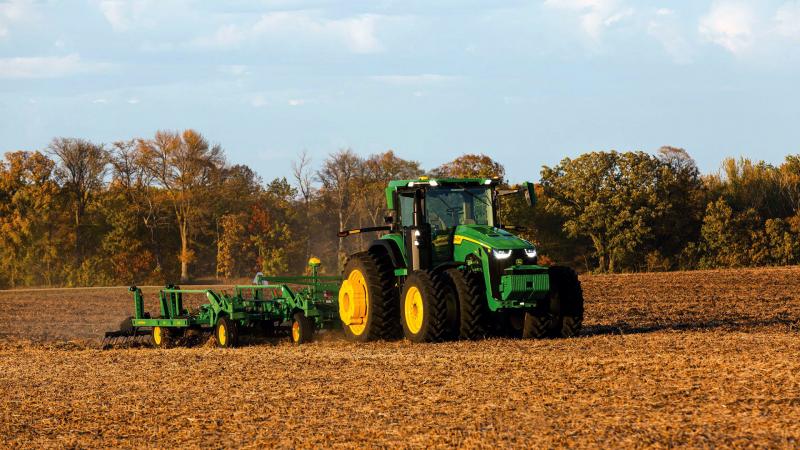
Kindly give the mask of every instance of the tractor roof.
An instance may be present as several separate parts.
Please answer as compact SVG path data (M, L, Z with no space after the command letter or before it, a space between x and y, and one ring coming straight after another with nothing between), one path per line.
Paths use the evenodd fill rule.
M467 185L471 185L475 186L484 185L496 186L501 180L498 178L442 178L422 176L416 179L396 180L390 181L386 189L387 206L390 210L394 208L394 194L399 188L419 186L436 186L452 184Z

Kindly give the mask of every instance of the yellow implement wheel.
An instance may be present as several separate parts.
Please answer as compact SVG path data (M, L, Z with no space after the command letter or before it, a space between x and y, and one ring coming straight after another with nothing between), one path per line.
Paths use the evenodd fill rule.
M313 320L305 316L305 315L302 311L298 311L293 316L291 331L291 338L293 343L297 345L305 343L311 342L313 338L314 328L314 324Z
M412 333L417 334L422 327L423 319L423 308L424 308L421 294L417 286L411 286L407 291L404 300L404 309L407 327Z
M155 326L152 330L152 339L153 343L156 347L163 348L170 348L173 343L172 334L170 328L166 327Z
M230 347L234 347L238 345L238 328L236 323L225 316L221 316L217 321L214 335L217 346L225 348Z
M224 324L219 324L221 325L217 327L217 338L220 345L224 347L227 345L227 331Z

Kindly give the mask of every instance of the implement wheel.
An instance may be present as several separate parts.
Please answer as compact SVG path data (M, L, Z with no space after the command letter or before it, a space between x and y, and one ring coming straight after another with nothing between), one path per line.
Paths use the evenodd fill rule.
M238 345L238 327L236 323L225 316L223 316L218 319L215 329L214 337L217 346L225 348L234 347Z
M314 328L314 322L302 312L296 312L293 317L291 332L291 339L294 344L298 345L310 342L313 340Z
M393 272L387 273L386 265L375 256L367 252L361 252L350 256L343 273L344 280L339 291L339 314L346 338L353 341L364 342L379 339L385 339L392 338L398 318L397 311L397 297Z
M169 327L164 327L156 326L152 328L152 339L153 343L156 347L163 348L169 348L173 347L174 343L173 330Z
M441 276L437 281L428 271L415 271L406 278L401 297L401 320L405 337L413 342L431 342L444 340L447 336L448 327L447 298L442 295L446 288L446 282Z

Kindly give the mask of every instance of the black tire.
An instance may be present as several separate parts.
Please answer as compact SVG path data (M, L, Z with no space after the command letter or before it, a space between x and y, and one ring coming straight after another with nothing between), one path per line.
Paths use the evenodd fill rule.
M440 295L442 289L446 287L445 280L441 277L434 278L430 272L424 271L416 271L408 275L404 283L401 299L401 320L405 337L412 342L434 342L446 339L448 333L447 306L447 299ZM405 304L414 298L415 292L419 293L422 312L418 314L419 308Z
M237 323L225 316L218 317L218 319L214 329L214 336L215 342L218 347L227 348L236 347L239 342L239 332Z
M458 337L462 339L476 340L485 338L488 334L487 324L488 318L488 307L482 274L470 271L463 271L456 268L452 268L444 271L455 293L458 306Z
M533 311L525 311L524 322L522 337L525 338L542 339L551 336L553 332L554 319L548 312L540 313Z
M394 266L386 248L378 246L373 246L368 250L368 254L372 257L376 264L381 285L384 289L384 301L381 314L385 329L382 338L389 340L402 338L403 334L400 318L400 308L398 280L394 273Z
M313 320L305 316L304 312L298 311L293 315L292 328L290 334L291 341L296 345L307 343L313 341L314 329L314 324Z
M171 327L162 327L156 326L151 329L152 337L152 341L155 346L164 349L171 348L175 345L175 340L173 336L173 331Z
M346 280L353 271L358 270L363 275L369 299L365 317L363 330L358 334L351 330L349 325L342 323L346 338L352 341L363 342L381 339L390 339L396 337L396 332L399 320L399 315L396 283L392 270L391 277L387 274L386 264L368 252L362 252L351 255L345 266L343 276Z
M584 302L581 285L576 272L569 267L557 266L551 266L549 270L551 287L551 298L550 311L553 316L554 323L551 329L551 336L568 338L577 336L581 331L584 312Z

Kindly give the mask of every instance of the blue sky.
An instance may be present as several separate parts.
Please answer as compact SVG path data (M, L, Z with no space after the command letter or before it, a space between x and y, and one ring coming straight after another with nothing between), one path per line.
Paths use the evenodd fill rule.
M619 0L455 1L416 1L236 0L223 2L136 0L48 1L0 0L0 151L44 148L53 136L83 137L100 142L151 136L158 129L196 128L226 149L230 162L249 164L266 179L288 174L291 160L305 148L317 164L330 152L347 146L364 155L391 149L430 168L465 152L486 153L505 165L510 181L538 180L540 167L590 150L655 150L662 145L684 146L705 172L716 171L722 156L745 156L778 164L787 153L800 153L800 0L635 1Z

